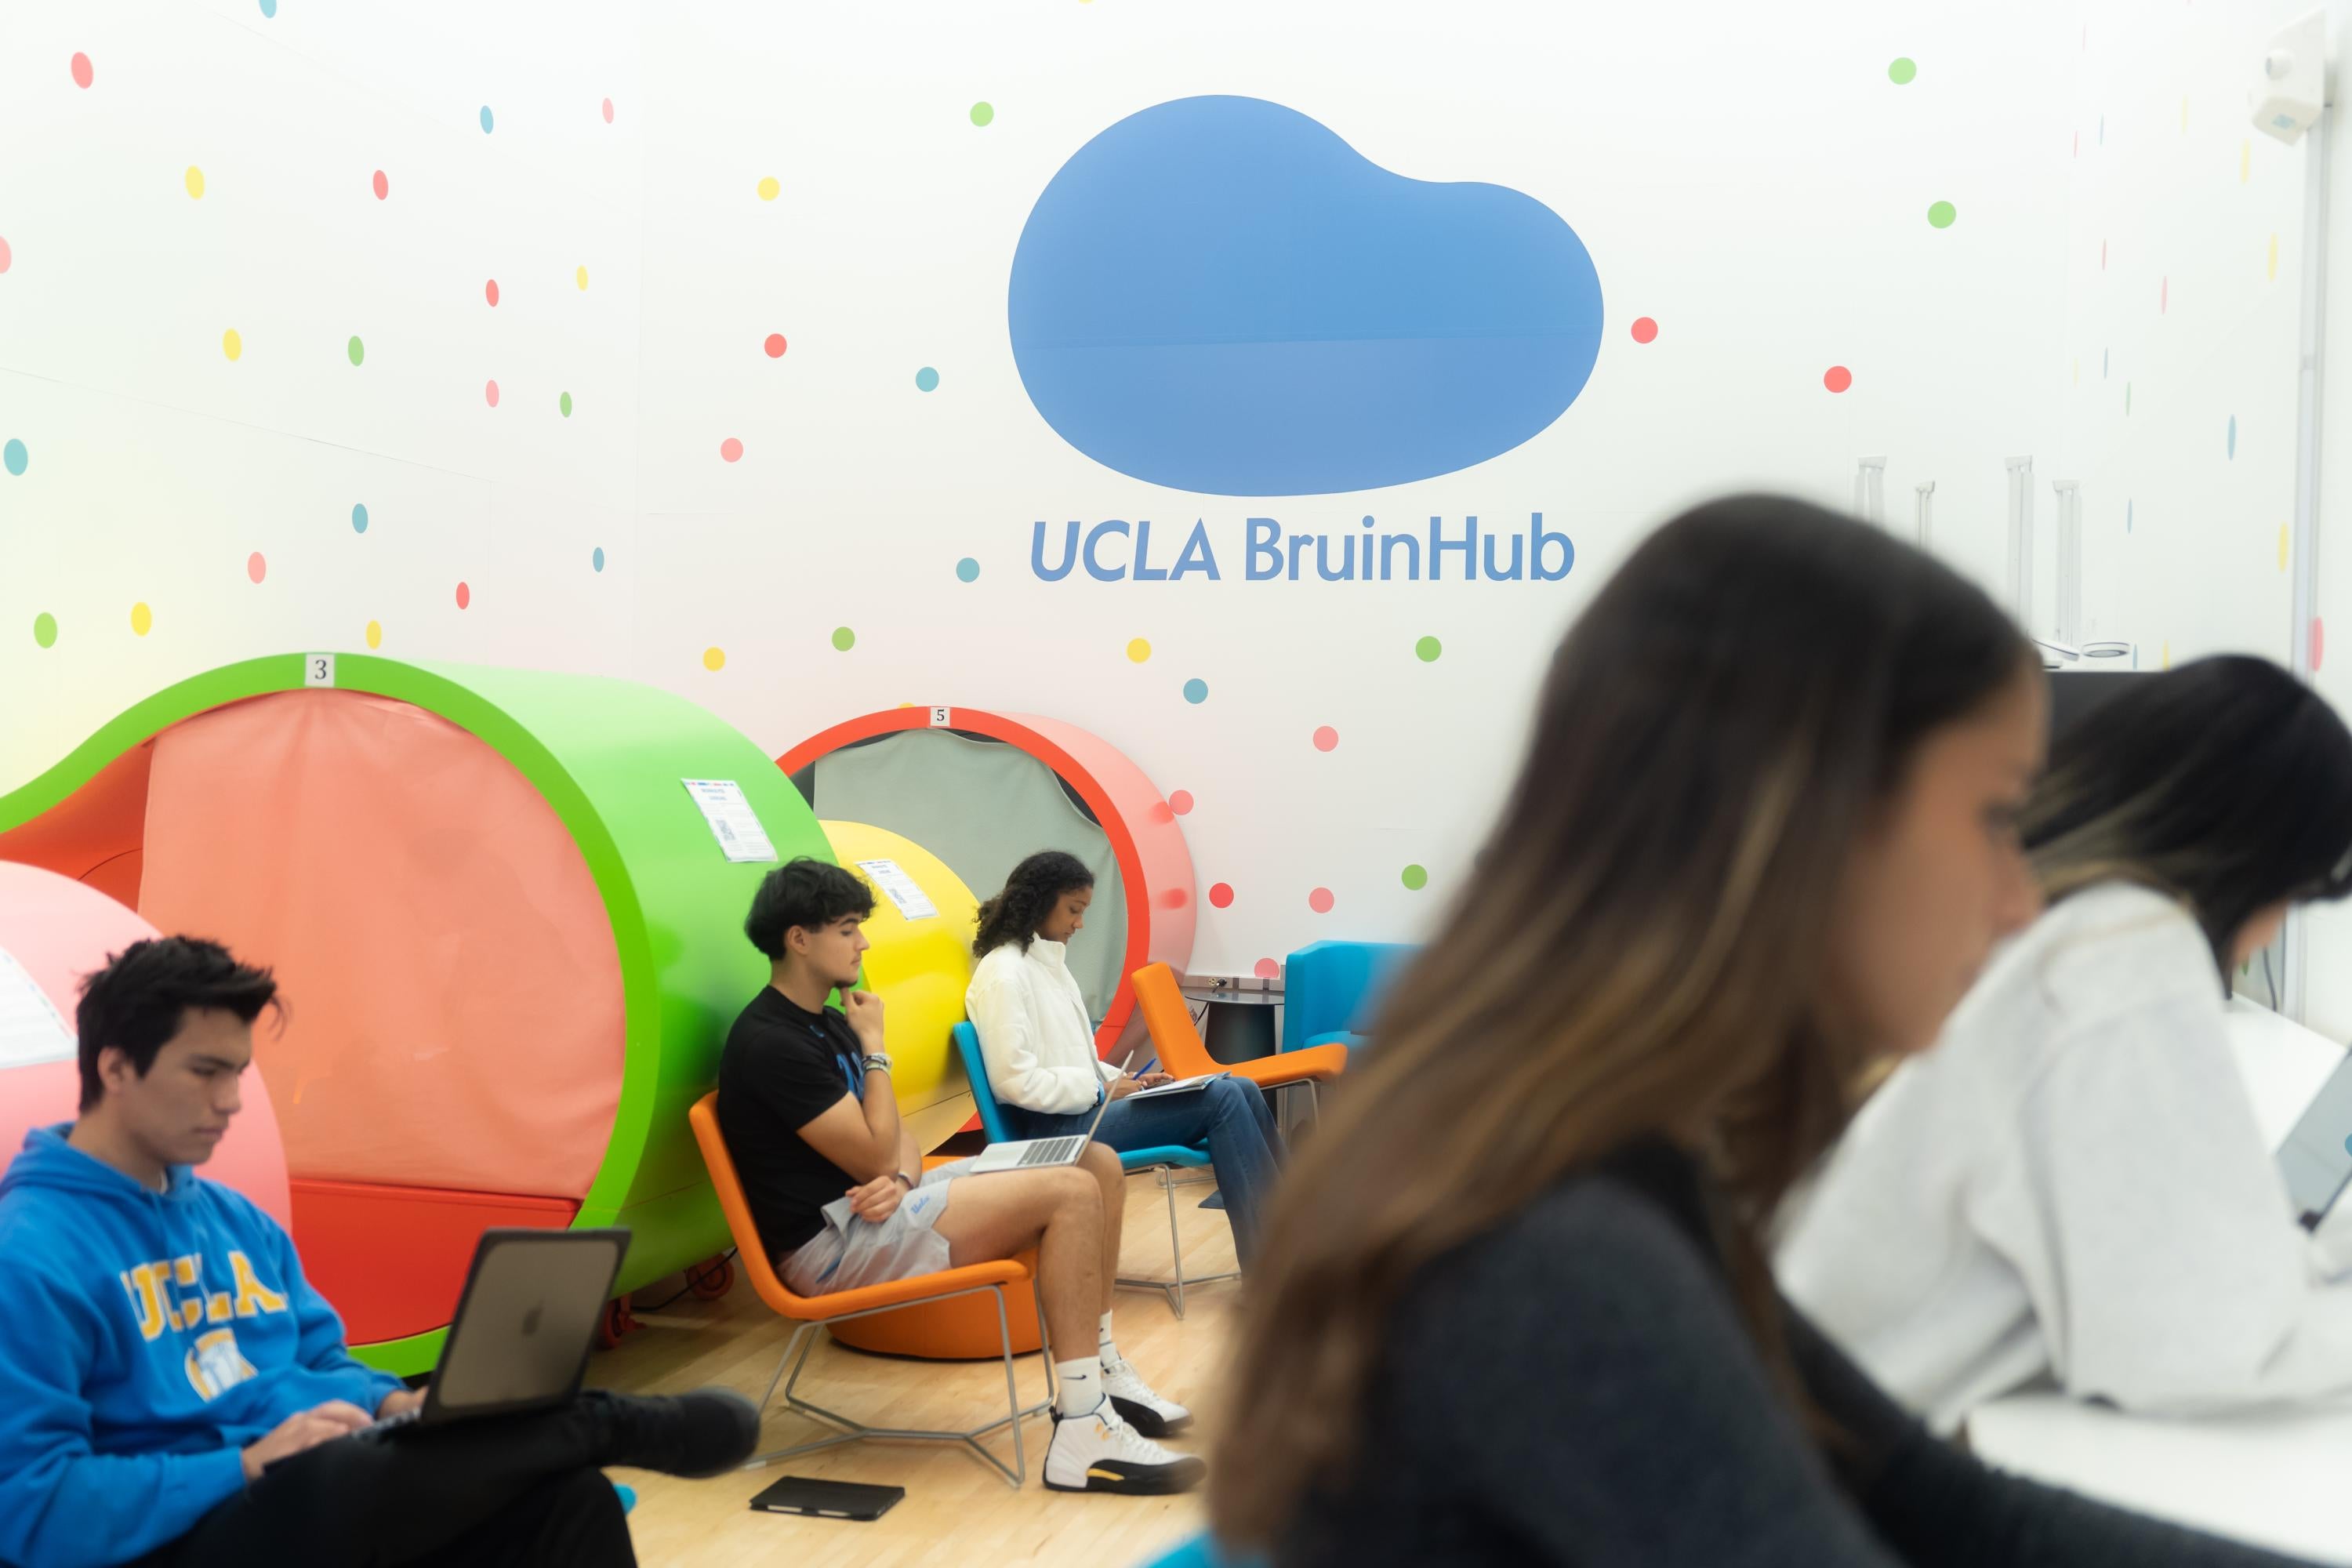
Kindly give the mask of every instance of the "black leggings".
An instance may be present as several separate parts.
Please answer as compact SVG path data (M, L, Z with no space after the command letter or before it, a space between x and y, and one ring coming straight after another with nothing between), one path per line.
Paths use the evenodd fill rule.
M143 1568L251 1568L257 1563L300 1563L320 1568L386 1568L394 1564L543 1564L582 1568L629 1568L635 1561L619 1498L596 1467L604 1440L601 1426L583 1400L559 1412L463 1423L437 1430L412 1430L387 1441L333 1440L273 1466L252 1486L206 1514L185 1534L137 1562Z

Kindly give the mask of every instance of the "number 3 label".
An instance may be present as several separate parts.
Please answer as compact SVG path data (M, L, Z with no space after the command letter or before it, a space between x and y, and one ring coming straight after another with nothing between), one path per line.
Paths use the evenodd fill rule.
M306 687L332 687L336 684L335 674L335 656L331 654L316 654L304 657L304 683Z

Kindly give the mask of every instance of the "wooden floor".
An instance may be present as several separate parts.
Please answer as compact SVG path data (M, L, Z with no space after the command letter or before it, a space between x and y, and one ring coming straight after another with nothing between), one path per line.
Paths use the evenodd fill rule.
M1050 1421L1042 1415L1024 1424L1029 1475L1019 1491L959 1446L871 1442L853 1444L765 1468L695 1482L621 1468L611 1475L639 1493L631 1522L639 1560L649 1568L717 1568L787 1563L796 1568L941 1563L1071 1563L1095 1568L1133 1568L1202 1526L1200 1494L1171 1499L1077 1495L1046 1491L1039 1477ZM728 1298L707 1304L689 1296L639 1319L646 1325L591 1361L591 1385L656 1394L719 1384L759 1400L788 1341L790 1326L758 1300L740 1277ZM825 1339L801 1382L803 1396L872 1424L947 1428L974 1426L1004 1409L1002 1363L930 1363L867 1356ZM1188 1290L1186 1320L1179 1321L1160 1292L1118 1291L1114 1328L1122 1352L1162 1394L1193 1409L1197 1424L1170 1446L1197 1454L1217 1428L1216 1385L1240 1283L1229 1280ZM824 1521L751 1511L748 1500L784 1474L903 1486L908 1497L876 1523ZM1129 1178L1122 1275L1166 1279L1171 1271L1166 1201L1150 1177ZM1230 1231L1222 1212L1197 1207L1208 1186L1179 1186L1176 1211L1189 1275L1223 1272L1234 1267ZM821 1436L818 1423L782 1411L780 1400L763 1420L761 1451ZM1042 1397L1044 1373L1034 1354L1016 1360L1024 1405ZM1009 1431L985 1441L1010 1459ZM656 1287L638 1299L657 1301L667 1290Z

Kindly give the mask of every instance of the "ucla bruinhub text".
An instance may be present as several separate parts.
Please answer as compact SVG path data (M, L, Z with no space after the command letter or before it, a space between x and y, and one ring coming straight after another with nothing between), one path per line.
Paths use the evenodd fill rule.
M1475 514L1452 523L1441 517L1430 517L1427 531L1379 531L1374 517L1364 516L1358 531L1319 533L1286 531L1276 518L1245 519L1240 553L1242 581L1558 581L1569 575L1576 553L1568 534L1545 529L1542 513L1535 511L1524 530L1482 529ZM1197 520L1171 560L1153 561L1152 521L1111 519L1087 525L1075 521L1064 523L1055 560L1049 562L1049 523L1034 522L1030 562L1036 577L1059 582L1077 572L1100 582L1223 581L1224 575L1205 520Z

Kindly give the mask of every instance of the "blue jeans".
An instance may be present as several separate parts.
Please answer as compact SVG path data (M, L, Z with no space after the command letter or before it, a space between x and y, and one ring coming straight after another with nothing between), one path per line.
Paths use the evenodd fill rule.
M1204 1140L1232 1227L1237 1258L1244 1269L1254 1260L1261 1234L1263 1206L1276 1174L1281 1142L1274 1119L1260 1088L1245 1079L1230 1077L1214 1079L1196 1093L1115 1100L1105 1112L1094 1140L1119 1152L1172 1145L1199 1147ZM1085 1133L1093 1119L1094 1110L1071 1114L1038 1113L1007 1103L1000 1107L1012 1136L1023 1139Z

